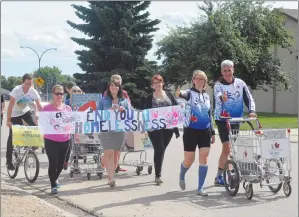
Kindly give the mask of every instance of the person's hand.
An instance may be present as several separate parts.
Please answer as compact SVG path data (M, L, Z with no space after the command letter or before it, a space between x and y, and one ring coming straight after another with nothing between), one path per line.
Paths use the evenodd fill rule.
M212 135L211 139L211 143L214 144L215 142L215 135Z
M249 114L249 117L252 118L256 118L257 116L257 114L253 112Z
M10 128L12 128L12 122L11 121L7 121L6 125Z
M180 92L181 94L180 88L178 88L175 93L176 98L179 98Z
M120 107L118 108L119 112L121 112L125 110L126 109L122 106L118 106Z
M228 100L227 91L224 91L221 97L222 97L222 101L225 102Z

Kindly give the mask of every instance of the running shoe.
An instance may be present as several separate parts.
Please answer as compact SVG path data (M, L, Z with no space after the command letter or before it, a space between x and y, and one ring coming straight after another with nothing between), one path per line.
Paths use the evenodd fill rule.
M224 185L224 181L223 176L219 176L215 178L214 184L215 186L219 186L223 187Z

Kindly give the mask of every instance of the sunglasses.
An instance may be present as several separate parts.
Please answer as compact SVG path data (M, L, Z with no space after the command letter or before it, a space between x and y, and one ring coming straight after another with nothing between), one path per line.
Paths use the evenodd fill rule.
M65 93L60 93L58 92L54 94L57 96L63 96L64 94Z
M202 81L206 79L201 78L193 78L193 80L197 80Z
M79 90L74 90L71 92L76 93L81 93L83 91Z

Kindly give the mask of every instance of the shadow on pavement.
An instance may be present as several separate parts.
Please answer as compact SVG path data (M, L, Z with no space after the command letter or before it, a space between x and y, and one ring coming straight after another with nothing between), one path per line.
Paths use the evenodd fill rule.
M269 194L271 196L275 195L270 192L257 192L251 200L247 200L244 193L241 193L234 197L228 196L225 190L222 191L209 193L209 197L201 197L196 195L196 191L178 191L168 192L165 194L143 197L137 198L123 202L111 203L97 207L91 211L96 212L101 211L104 209L119 207L137 204L140 204L144 206L151 206L152 202L166 201L177 202L184 202L190 205L203 209L220 209L236 207L249 206L270 202L284 198L284 196L277 196L274 198L269 198ZM134 187L129 185L130 186L121 186L125 189L128 187ZM214 186L210 186L205 189L214 188ZM116 188L114 189L118 191L120 189Z

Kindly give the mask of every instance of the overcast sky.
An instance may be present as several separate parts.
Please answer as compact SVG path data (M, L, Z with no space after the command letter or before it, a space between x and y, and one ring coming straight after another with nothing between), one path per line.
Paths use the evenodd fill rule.
M71 74L82 71L77 65L77 58L73 51L78 49L78 45L69 39L71 37L81 37L82 35L77 31L71 28L65 21L69 20L80 23L82 21L77 18L71 5L73 3L87 6L86 2L75 1L61 2L56 1L46 2L10 2L6 1L1 3L1 73L6 76L15 75L20 75L29 72L33 72L38 66L38 61L35 53L28 49L20 49L20 46L28 46L33 48L40 53L49 48L56 47L58 51L50 51L45 54L42 59L41 66L58 66L64 74ZM152 3L149 9L152 18L157 18L161 20L161 24L159 26L160 30L155 33L155 42L168 32L168 27L173 27L187 23L198 15L197 4L201 4L201 2L189 1L185 2L179 1L171 1L159 2L157 1ZM298 9L298 1L291 1L289 2L278 2L274 3L274 7L280 7ZM156 48L155 45L148 55L148 59L157 60L153 54Z

